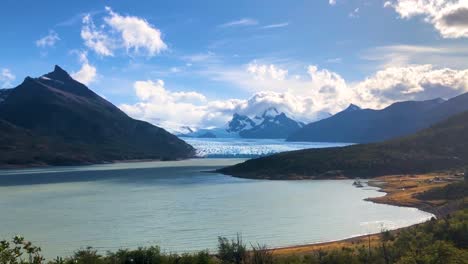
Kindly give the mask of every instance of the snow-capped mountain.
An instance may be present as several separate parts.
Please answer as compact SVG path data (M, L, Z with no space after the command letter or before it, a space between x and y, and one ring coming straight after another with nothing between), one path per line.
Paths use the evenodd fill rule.
M248 116L242 115L235 113L232 119L227 124L226 132L227 131L231 133L238 133L242 131L251 129L256 126L256 123L249 118Z
M244 138L286 138L290 133L294 132L304 126L304 123L295 120L290 118L284 113L279 111L275 108L269 108L265 110L261 116L255 116L253 119L254 126L249 129L244 129L239 132L239 135Z
M246 115L242 115L235 113L230 121L226 125L224 128L200 129L190 133L180 133L179 136L194 137L205 137L232 138L238 137L247 138L286 138L290 134L304 126L304 123L296 121L290 118L285 114L279 111L275 108L268 108L260 115L256 115L252 118Z

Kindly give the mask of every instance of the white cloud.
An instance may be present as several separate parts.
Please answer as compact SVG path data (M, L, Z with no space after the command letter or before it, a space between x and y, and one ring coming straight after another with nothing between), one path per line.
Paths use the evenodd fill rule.
M74 72L70 75L76 80L86 85L90 84L91 83L96 80L97 74L97 68L90 64L87 58L87 54L86 52L82 52L80 53L79 54L79 60L82 64L82 65L79 71L75 72Z
M431 65L409 65L397 67L390 67L376 72L363 80L355 82L348 82L338 73L313 65L309 65L303 75L298 78L297 74L289 75L285 65L263 64L254 61L237 69L227 68L219 65L202 73L211 76L214 80L227 82L246 89L251 92L251 97L246 99L235 98L223 100L210 100L198 92L176 92L168 90L162 80L152 81L135 82L135 93L139 102L132 105L121 105L121 108L131 116L149 121L169 129L176 129L184 125L203 127L222 126L236 113L245 114L251 116L262 113L266 108L273 106L290 116L305 122L311 122L342 110L352 103L367 108L383 108L394 102L406 100L425 100L439 97L449 98L468 91L468 70L459 70L448 68L435 67Z
M411 65L404 67L392 67L376 72L373 76L369 77L362 81L355 84L354 87L359 98L359 102L363 105L369 107L383 107L396 101L409 100L425 100L439 97L444 98L450 98L464 92L468 92L468 70L456 70L448 68L435 68L431 65Z
M43 48L48 47L53 47L57 41L61 40L60 39L58 35L55 31L51 30L50 30L48 35L45 36L36 41L36 46L39 47Z
M16 77L10 70L6 68L2 68L0 72L0 82L1 88L11 88L12 84L11 82L15 80L16 78Z
M161 31L142 18L134 16L123 16L113 11L110 7L106 7L107 15L103 18L104 24L96 26L93 21L90 14L84 16L81 36L86 46L101 56L113 56L116 50L121 49L125 49L128 55L139 55L152 57L167 49L167 44L163 41Z
M256 77L254 78L261 79L270 78L276 80L284 80L288 73L288 71L283 69L281 69L276 66L272 64L268 65L260 65L255 62L248 64L247 71L250 73Z
M329 0L329 4L332 5L336 5L336 0Z
M262 26L263 29L265 29L278 28L285 27L289 26L289 22L284 22L282 23L273 24Z
M82 20L83 24L81 31L81 36L84 41L84 44L99 55L104 56L113 56L113 48L112 39L108 36L103 27L101 29L97 29L93 21L91 16L89 14L84 16Z
M133 16L122 16L116 13L111 8L107 7L106 8L110 16L104 18L105 22L114 30L120 33L124 45L127 51L132 51L136 54L144 54L149 56L153 56L168 48L162 39L160 30L156 28L145 20L141 18Z
M422 16L426 22L432 24L437 31L445 38L464 38L468 37L468 0L396 0L392 2L388 1L384 3L384 7L392 7L402 18L409 19L416 16Z
M165 83L161 80L136 81L134 84L135 93L140 102L132 105L126 104L120 105L120 108L128 114L136 118L142 119L162 126L169 129L175 129L184 124L189 126L197 124L201 122L203 117L207 115L206 107L202 104L206 102L206 97L199 93L191 91L189 92L171 92L165 88Z
M137 97L141 100L146 101L150 101L160 103L164 103L169 101L174 102L187 102L191 103L198 102L202 102L206 101L206 97L200 93L194 92L170 92L164 88L164 80L158 80L154 82L150 80L146 81L139 81L135 82L134 86Z
M254 19L250 18L243 18L241 19L232 21L219 25L218 27L224 28L228 27L241 26L248 26L257 25L258 23L258 21Z

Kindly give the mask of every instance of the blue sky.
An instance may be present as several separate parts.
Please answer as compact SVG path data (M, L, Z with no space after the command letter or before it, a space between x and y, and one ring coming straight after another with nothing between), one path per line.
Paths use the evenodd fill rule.
M60 65L76 78L135 118L143 119L170 129L176 129L182 125L202 127L223 125L234 112L255 115L272 105L298 119L312 121L341 110L351 103L370 108L380 108L400 100L422 100L437 97L449 98L468 90L468 1L405 0L383 1L359 0L273 1L109 1L6 1L2 2L0 13L0 31L3 35L0 53L0 85L5 88L19 85L25 76L39 76L51 70L54 64Z

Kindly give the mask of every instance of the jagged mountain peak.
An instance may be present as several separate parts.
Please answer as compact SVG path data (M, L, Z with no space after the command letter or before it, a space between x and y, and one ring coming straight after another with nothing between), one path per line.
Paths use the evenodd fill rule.
M228 122L227 126L226 131L231 132L238 132L242 130L249 129L255 126L255 122L251 120L248 116L244 115L241 115L237 113L234 113L233 118Z
M69 73L59 66L57 65L55 65L53 71L41 76L47 78L54 80L67 81L71 79L73 79L69 74Z
M99 98L96 94L85 85L74 79L69 73L59 66L55 64L54 70L37 78L33 79L34 81L47 86L63 91L77 95L86 97L91 98Z
M238 132L240 136L246 138L285 138L292 132L302 127L303 124L290 118L283 112L278 111L275 107L270 107L262 112L261 116L257 115L252 119L245 115L234 114L232 120L228 124L227 132Z

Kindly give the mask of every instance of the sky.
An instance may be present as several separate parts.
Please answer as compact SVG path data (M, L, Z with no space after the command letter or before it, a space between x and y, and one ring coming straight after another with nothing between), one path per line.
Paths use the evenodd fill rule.
M468 91L468 0L284 0L190 1L118 0L98 1L4 0L0 5L0 31L2 35L0 54L0 88L12 88L20 84L26 76L37 77L51 71L56 63L68 71L73 77L135 118L145 120L175 132L182 126L199 127L221 127L236 113L252 116L260 114L269 107L274 107L292 117L304 122L311 122L339 112L352 103L364 108L379 109L402 100L425 100L439 97L447 99Z

